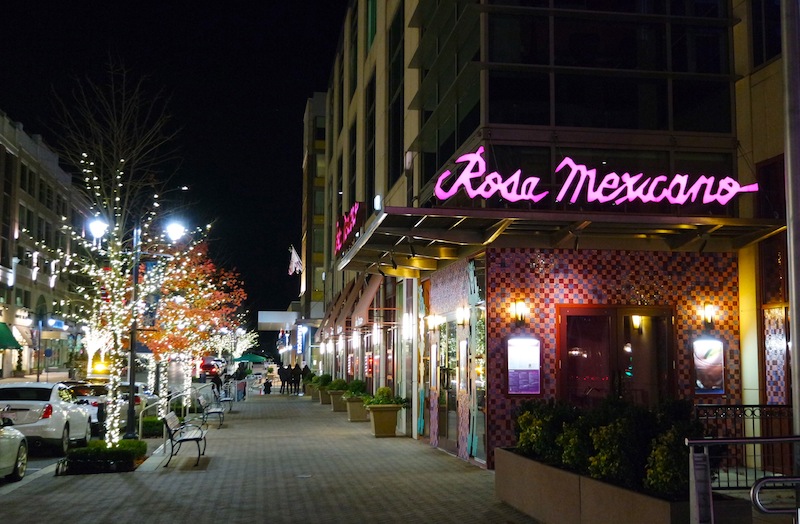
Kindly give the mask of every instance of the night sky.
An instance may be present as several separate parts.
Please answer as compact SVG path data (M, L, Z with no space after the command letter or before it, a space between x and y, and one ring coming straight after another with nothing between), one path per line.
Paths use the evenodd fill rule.
M144 78L148 92L163 91L169 98L167 109L181 131L176 146L183 161L173 181L191 186L190 198L198 227L212 220L212 255L217 264L238 271L244 280L253 321L257 310L284 310L299 293L299 276L288 276L289 244L300 245L300 205L303 113L306 101L316 91L326 91L348 0L154 1L34 1L5 2L0 17L0 107L11 119L22 123L27 134L41 134L50 145L58 142L52 134L53 92L67 100L76 78L103 80L110 57L126 67L134 79Z

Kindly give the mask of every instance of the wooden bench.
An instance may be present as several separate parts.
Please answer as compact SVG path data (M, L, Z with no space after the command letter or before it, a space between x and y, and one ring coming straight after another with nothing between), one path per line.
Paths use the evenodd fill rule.
M197 460L195 466L199 465L200 456L204 455L206 447L206 430L197 425L181 422L173 410L162 419L164 423L170 443L170 456L164 467L167 467L172 457L176 455L184 442L195 442L197 446L198 454ZM200 444L202 440L202 451Z
M197 397L198 406L202 409L202 424L207 424L208 417L213 415L218 417L219 423L218 428L221 428L224 421L224 408L218 405L214 405L207 400L205 396L199 394Z

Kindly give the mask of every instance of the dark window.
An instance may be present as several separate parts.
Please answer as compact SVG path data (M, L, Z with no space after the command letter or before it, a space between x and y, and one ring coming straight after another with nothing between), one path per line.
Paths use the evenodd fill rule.
M762 304L768 304L783 303L789 301L787 288L788 270L787 236L785 232L766 239L759 244L759 269L761 285Z
M717 132L724 133L731 133L731 85L729 80L720 81L685 79L674 79L673 84L674 130L681 131Z
M347 208L350 208L357 199L357 187L356 183L357 177L357 163L356 159L357 149L357 127L355 123L350 127L349 136L349 153L348 186L348 194L343 196L343 200L347 203Z
M598 75L557 75L555 84L556 100L555 116L557 125L583 127L640 129L658 130L667 128L667 98L666 81L659 79L628 77L606 77Z
M352 98L356 88L357 82L358 60L358 11L357 4L354 3L351 13L350 41L349 64L349 96Z
M727 29L719 27L672 25L672 63L674 71L684 72L727 74L729 70L729 55Z
M550 94L549 75L545 73L531 73L496 71L491 71L489 77L489 122L496 123L538 125L548 125L550 121Z
M389 58L390 62L389 83L388 162L389 187L393 186L400 178L403 171L404 143L403 144L404 116L405 111L404 102L404 55L403 51L404 41L404 22L403 18L404 10L402 1L389 29Z
M757 195L757 214L759 218L774 219L785 219L786 215L786 211L784 169L784 157L782 155L768 161L761 163L756 166L756 176L759 187Z
M752 7L753 66L759 66L781 54L781 33L780 0L752 0Z
M376 115L376 86L374 74L367 87L365 95L366 126L365 133L365 162L364 167L365 189L364 199L367 204L371 205L375 190L375 178L376 174L375 165L375 147Z
M499 14L495 14L489 17L489 57L492 62L507 63L538 64L549 64L549 22L547 17L541 16L527 16Z

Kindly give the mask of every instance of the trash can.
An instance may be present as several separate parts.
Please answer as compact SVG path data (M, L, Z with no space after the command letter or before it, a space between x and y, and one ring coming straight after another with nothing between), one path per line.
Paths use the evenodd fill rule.
M270 394L271 392L272 384L271 380L266 380L264 383L264 388L263 386L264 394Z
M106 402L98 402L97 409L97 415L98 425L97 429L98 435L102 438L105 434L106 407Z

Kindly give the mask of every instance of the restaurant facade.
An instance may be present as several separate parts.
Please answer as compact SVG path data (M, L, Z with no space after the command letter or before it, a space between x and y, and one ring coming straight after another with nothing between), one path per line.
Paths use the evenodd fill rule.
M786 235L783 170L780 54L769 56L762 37L768 29L760 2L607 2L366 0L350 4L327 95L325 313L315 337L322 357L318 371L367 382L371 391L386 384L413 403L399 418L398 431L492 468L494 448L514 445L515 412L526 399L555 398L586 407L612 396L650 407L668 399L687 398L698 404L789 404L790 395L787 346Z

